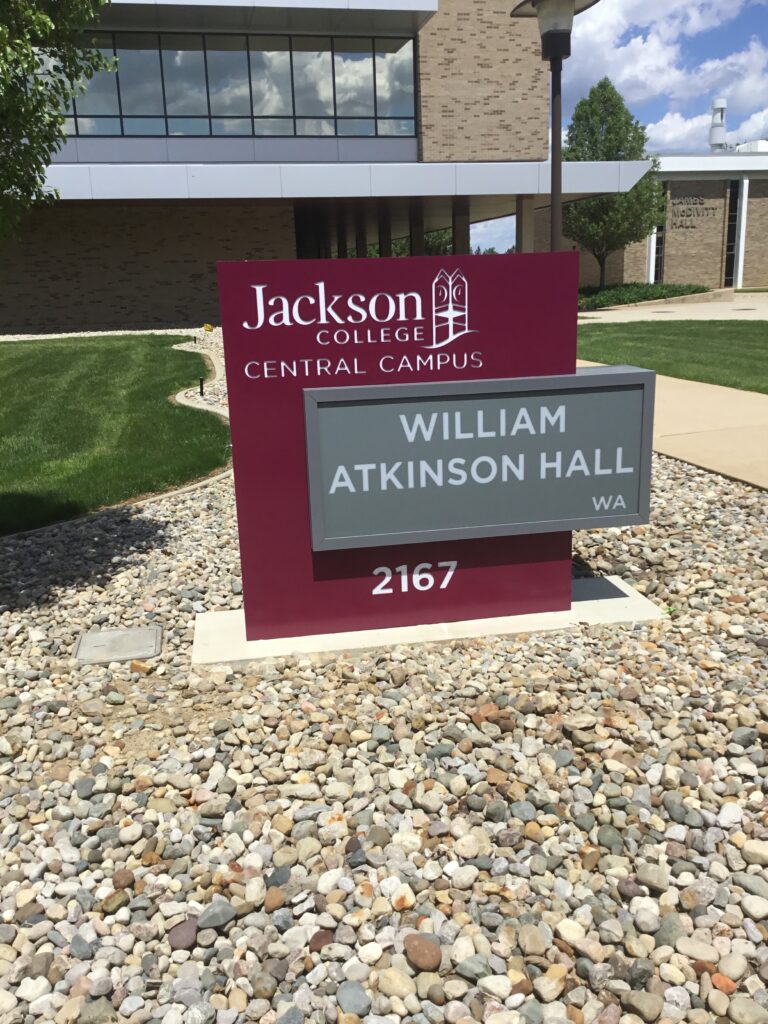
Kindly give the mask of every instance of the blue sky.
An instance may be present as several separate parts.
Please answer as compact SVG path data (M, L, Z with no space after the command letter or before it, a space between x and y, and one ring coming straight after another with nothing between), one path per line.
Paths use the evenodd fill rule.
M635 115L647 127L650 152L706 152L712 99L722 95L728 100L727 125L730 144L768 136L768 0L604 0L576 19L573 38L573 55L564 66L564 115L569 118L577 101L605 74L616 86ZM475 227L473 243L503 249L512 243L512 226L509 220Z

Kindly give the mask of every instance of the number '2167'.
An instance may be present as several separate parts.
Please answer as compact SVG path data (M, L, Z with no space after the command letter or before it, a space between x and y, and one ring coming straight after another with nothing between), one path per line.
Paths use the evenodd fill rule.
M392 595L397 592L396 585L393 581L395 576L399 576L399 593L406 593L412 589L423 592L431 590L435 585L437 581L433 572L433 564L424 562L419 564L412 570L406 565L397 566L394 570L384 566L376 568L372 575L384 577L373 587L372 594L376 596ZM447 588L457 568L458 563L454 561L437 562L436 571L446 571L439 585L439 589L443 590Z

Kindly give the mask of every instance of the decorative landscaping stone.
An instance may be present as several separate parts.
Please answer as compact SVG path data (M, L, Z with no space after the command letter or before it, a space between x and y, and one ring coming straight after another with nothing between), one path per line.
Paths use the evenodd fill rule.
M652 526L575 534L576 552L600 572L617 572L674 613L668 620L633 628L607 626L513 639L491 638L385 648L352 656L288 657L246 666L192 668L189 649L196 610L242 606L231 481L225 477L173 498L160 496L135 509L105 512L0 543L0 815L5 826L0 879L0 1018L12 1024L103 1024L124 1019L127 1024L394 1024L639 1024L767 1023L764 903L768 898L768 765L766 550L760 542L765 494L665 458L656 458ZM150 624L163 627L164 649L144 665L82 666L71 657L80 631Z

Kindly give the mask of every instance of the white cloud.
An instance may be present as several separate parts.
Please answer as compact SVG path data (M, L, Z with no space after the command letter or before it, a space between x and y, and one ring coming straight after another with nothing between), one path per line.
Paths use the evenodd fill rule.
M478 246L482 249L495 248L499 253L503 253L515 244L516 234L516 217L512 216L473 224L471 230L471 244L473 248Z
M685 57L689 39L725 24L747 11L757 27L765 19L766 0L604 0L576 20L574 31L573 56L566 66L565 84L571 105L607 74L631 106L661 100L670 110L652 126L654 147L668 146L675 135L677 148L706 145L709 120L704 114L715 95L727 97L730 113L743 117L737 133L746 130L768 93L768 46L755 35L745 49L696 64ZM694 103L696 112L687 118L683 113Z
M711 122L711 114L707 112L686 118L678 112L668 112L658 121L647 126L649 142L649 151L662 153L666 152L707 151L709 143L709 130ZM758 138L764 138L768 133L768 106L755 112L743 121L735 128L727 132L727 142L732 145Z

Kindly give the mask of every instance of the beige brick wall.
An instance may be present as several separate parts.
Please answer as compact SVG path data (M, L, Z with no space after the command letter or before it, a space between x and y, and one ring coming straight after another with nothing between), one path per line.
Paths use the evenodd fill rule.
M716 288L723 287L729 182L722 181L692 181L670 182L665 237L664 282L673 284L694 283Z
M419 34L420 110L423 160L428 161L468 160L545 160L548 154L548 94L547 65L541 60L539 35L536 19L511 19L509 0L440 0L439 11Z
M579 287L599 286L600 278L599 264L592 254L580 250L579 275ZM548 252L550 247L550 212L547 208L535 212L535 234L534 239L536 252ZM610 254L607 262L606 271L606 284L620 283L623 279L624 256L621 252ZM561 246L562 250L577 250L578 246L573 240L563 237Z
M744 287L768 287L768 180L751 180L750 185L745 254L744 276L743 283Z
M624 251L623 272L623 282L647 282L648 240L644 241L630 244Z
M177 326L194 326L219 320L215 263L220 259L294 258L295 242L292 205L287 203L63 203L33 212L24 225L19 240L0 246L0 333L15 332Z

